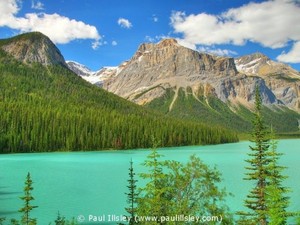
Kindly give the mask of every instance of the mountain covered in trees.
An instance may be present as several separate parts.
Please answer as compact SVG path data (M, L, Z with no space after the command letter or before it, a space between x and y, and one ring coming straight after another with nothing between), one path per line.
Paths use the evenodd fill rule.
M165 39L156 44L148 43L141 44L136 52L130 60L115 68L115 72L110 71L109 76L102 76L100 71L91 75L94 79L98 78L104 89L145 107L157 110L177 118L183 118L225 126L244 132L251 128L251 116L254 106L255 86L259 87L264 105L263 111L267 124L272 124L277 131L281 132L298 131L298 122L300 118L300 73L287 65L273 61L261 53L257 53L237 58L222 57L196 51L182 46L174 39Z
M151 135L162 141L161 146L192 145L220 143L237 141L236 134L224 128L207 126L200 123L179 120L142 107L121 98L85 81L67 68L63 57L55 45L43 34L34 32L20 35L9 39L0 40L0 148L2 153L17 152L26 152L78 150L120 149L150 147Z

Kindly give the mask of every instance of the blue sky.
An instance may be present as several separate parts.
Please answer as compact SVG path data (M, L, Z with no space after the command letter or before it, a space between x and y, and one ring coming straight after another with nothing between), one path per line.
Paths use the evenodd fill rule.
M196 50L235 57L256 52L261 52L267 55L272 59L290 64L294 68L300 71L300 0L292 0L246 1L237 0L126 0L0 0L0 38L7 38L22 33L32 31L40 31L47 35L60 49L66 60L74 60L87 66L93 70L97 70L104 66L115 66L132 57L140 44L144 42L157 42L164 38L170 37L178 39L179 43Z

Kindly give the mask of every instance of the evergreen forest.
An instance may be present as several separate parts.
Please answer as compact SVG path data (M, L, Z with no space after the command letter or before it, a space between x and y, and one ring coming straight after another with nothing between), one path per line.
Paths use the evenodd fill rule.
M0 153L27 152L63 151L76 151L110 149L130 149L151 147L150 140L151 135L161 141L161 146L172 146L195 145L224 143L237 141L237 135L229 130L217 126L213 127L197 122L192 122L171 118L158 112L143 108L88 83L63 66L43 66L37 63L22 63L16 60L1 49L0 51Z

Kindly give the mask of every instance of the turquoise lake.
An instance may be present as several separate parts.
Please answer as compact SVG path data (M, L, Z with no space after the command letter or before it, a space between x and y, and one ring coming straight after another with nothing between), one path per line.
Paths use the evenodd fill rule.
M0 217L14 218L19 219L18 209L22 207L23 202L19 198L23 193L24 182L28 171L30 172L34 183L33 195L36 199L31 203L38 206L31 214L38 219L38 224L45 225L55 221L58 211L67 218L78 217L88 219L89 215L101 216L106 215L106 222L89 224L116 224L116 222L108 222L108 215L120 216L124 213L124 209L127 205L125 195L128 176L129 160L133 160L136 174L145 170L141 165L150 151L144 150L109 151L93 152L23 154L0 155ZM243 209L243 200L252 184L243 180L245 169L245 160L249 151L249 142L239 142L239 143L208 146L199 146L168 148L158 150L164 155L164 159L169 159L186 162L191 155L195 154L207 164L214 166L222 173L223 180L222 185L235 196L227 198L227 204L233 212ZM288 166L284 173L289 176L284 184L293 190L291 194L291 210L300 210L300 139L279 140L278 151L284 153L280 161L281 165Z

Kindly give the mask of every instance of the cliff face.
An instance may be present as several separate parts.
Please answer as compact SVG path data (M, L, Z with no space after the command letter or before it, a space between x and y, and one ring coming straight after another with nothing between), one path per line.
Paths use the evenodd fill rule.
M226 103L241 104L250 109L254 99L255 86L259 86L264 104L284 105L296 111L300 112L299 103L300 77L298 72L283 64L277 63L272 61L262 54L256 54L235 59L226 57L219 57L208 54L198 52L179 45L175 39L166 39L156 44L142 44L120 73L104 82L103 87L107 90L141 105L146 104L166 94L167 89L172 89L175 93L172 103L176 101L178 90L182 88L186 90L191 87L192 93L195 97L199 94L199 90L207 90L202 93L203 97L214 96ZM169 109L172 110L172 104Z
M249 77L253 76L257 76L263 79L266 85L272 92L276 98L278 103L282 104L296 111L300 112L300 106L299 108L300 101L300 97L299 93L300 89L300 73L289 66L285 64L276 62L273 61L266 56L260 53L256 53L254 54L245 56L237 58L235 61L236 66L240 73L244 73Z
M64 58L59 50L49 38L41 33L37 32L30 33L24 34L8 39L1 43L0 48L12 56L19 61L26 63L39 63L46 66L49 65L57 65L57 64L61 65L66 66Z

